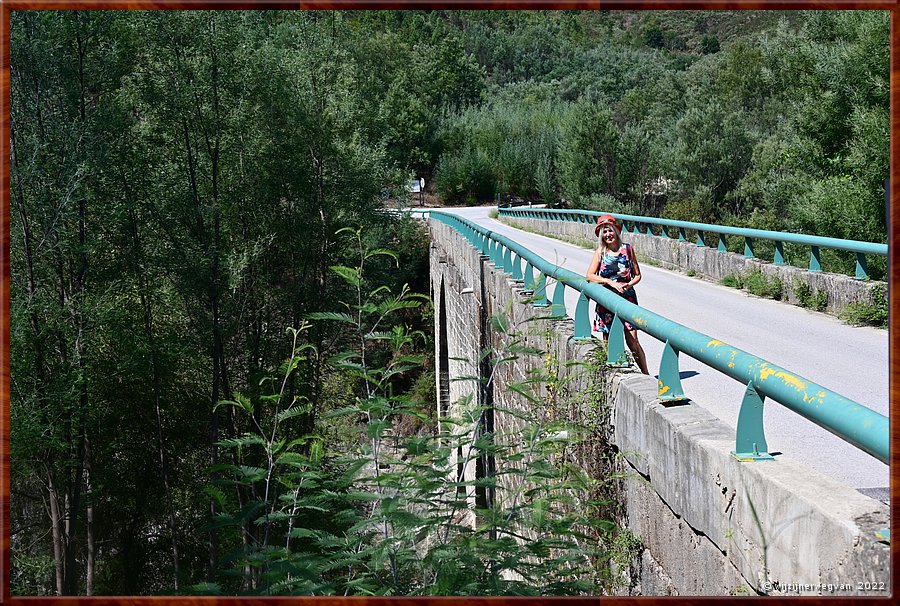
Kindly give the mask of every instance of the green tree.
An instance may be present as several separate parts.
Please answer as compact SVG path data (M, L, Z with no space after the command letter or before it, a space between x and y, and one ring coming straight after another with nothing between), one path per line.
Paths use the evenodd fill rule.
M620 133L613 120L613 114L611 110L596 104L587 102L580 102L574 106L568 116L560 139L559 150L559 170L561 190L566 199L576 203L593 193L601 193L616 197L619 192L619 161L621 141Z

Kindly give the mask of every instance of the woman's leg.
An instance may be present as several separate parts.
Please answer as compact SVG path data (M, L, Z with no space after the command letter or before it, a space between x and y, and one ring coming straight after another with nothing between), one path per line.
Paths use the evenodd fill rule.
M639 342L636 330L625 330L625 340L627 345L632 352L639 367L642 373L649 375L645 354Z

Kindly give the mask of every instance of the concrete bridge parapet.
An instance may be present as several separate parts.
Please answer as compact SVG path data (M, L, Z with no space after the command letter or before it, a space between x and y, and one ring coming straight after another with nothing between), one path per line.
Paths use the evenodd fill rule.
M626 578L617 593L633 595L864 595L882 597L890 594L890 548L875 537L874 530L889 527L889 507L783 457L770 462L742 463L729 455L735 444L735 431L695 403L665 408L657 398L657 380L634 372L598 367L580 376L569 387L572 392L586 394L600 386L604 422L591 442L612 453L610 468L597 471L625 478L617 483L618 522L640 538L642 547L623 574ZM449 227L432 220L431 278L435 304L437 372L441 415L449 412L454 402L468 393L482 405L525 410L534 405L505 386L554 359L560 376L579 368L569 362L590 359L598 343L574 343L572 321L532 320L536 310L523 298L521 283L514 283ZM488 370L476 362L485 346L497 347L499 336L491 330L490 316L500 311L508 312L511 324L536 325L532 344L547 351L549 356L523 356L499 370L490 391L474 387L472 383L452 381L452 377L482 374ZM580 423L597 416L596 397L574 397L551 412ZM585 469L598 470L596 452L586 447L578 454ZM493 429L501 433L514 419L496 415ZM475 468L467 471L467 479L475 479Z
M608 378L610 389L608 404L613 408L614 442L633 474L624 493L627 526L642 538L647 549L637 570L637 588L642 594L663 592L684 595L717 595L743 592L794 595L887 595L864 589L876 580L880 587L889 587L889 546L878 541L873 531L889 526L889 508L851 488L814 472L802 464L784 459L752 463L740 462L729 454L735 445L735 430L695 403L665 408L656 397L657 384L653 378L629 373L617 373Z

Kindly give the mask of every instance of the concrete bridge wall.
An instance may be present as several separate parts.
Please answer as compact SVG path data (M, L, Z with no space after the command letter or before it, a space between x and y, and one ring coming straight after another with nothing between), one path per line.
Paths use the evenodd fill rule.
M719 251L715 248L697 246L692 242L628 232L622 239L633 244L640 259L648 258L659 266L684 272L693 271L698 275L717 282L730 275L747 275L757 270L767 277L781 280L783 287L783 300L796 305L800 304L796 284L804 284L813 293L824 292L827 297L826 311L836 315L852 303L873 304L873 289L882 282L857 280L850 276L824 272L810 272L804 269L787 265L777 266L759 259L749 259L740 254ZM548 235L559 236L574 243L592 248L597 244L592 225L581 223L533 219L503 218L505 223Z
M520 283L514 282L477 253L456 231L432 220L431 281L434 294L438 369L438 394L445 393L442 411L467 394L480 403L525 410L533 405L504 386L524 379L531 369L548 369L548 360L567 388L568 398L546 390L547 404L533 413L596 426L595 436L577 453L583 466L599 477L624 476L610 485L621 505L608 512L640 538L641 545L626 568L619 571L623 581L615 592L629 595L858 594L886 597L890 587L888 546L877 541L872 531L888 527L889 511L885 505L790 461L740 463L729 454L734 447L734 431L695 403L667 408L658 401L656 380L630 369L620 370L569 364L594 359L598 342L574 343L571 320L529 320L545 312L530 305ZM548 352L541 356L524 356L500 368L491 391L449 378L489 372L477 364L478 354L485 346L502 347L504 337L492 331L489 316L505 310L512 326L528 327L527 342ZM499 415L492 422L497 433L510 429L516 421Z

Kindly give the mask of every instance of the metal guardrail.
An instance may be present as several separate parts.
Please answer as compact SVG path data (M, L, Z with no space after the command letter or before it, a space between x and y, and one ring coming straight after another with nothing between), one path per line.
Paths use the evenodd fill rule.
M742 461L771 459L763 427L763 402L767 396L885 463L889 461L889 426L887 417L779 366L633 304L601 285L587 281L584 276L552 264L514 241L455 215L431 210L428 216L459 231L474 247L515 280L521 280L533 295L533 304L540 307L552 306L553 315L565 315L564 295L566 287L579 291L574 320L574 338L587 340L592 338L588 299L598 302L615 314L607 346L608 363L615 366L626 365L623 319L665 343L659 370L659 398L665 405L686 400L680 381L678 355L682 352L747 386L740 410L736 432L736 446L732 454ZM556 281L551 302L547 298L547 277Z
M756 259L753 248L753 239L774 241L775 248L773 265L785 265L783 242L810 246L809 272L821 272L820 248L828 248L848 251L856 253L856 278L862 280L868 279L866 255L888 256L888 245L884 244L782 232L725 226L629 215L614 213L609 213L624 223L623 230L628 231L628 223L632 225L632 233L641 233L653 235L650 225L661 225L661 237L669 237L668 228L678 229L678 241L686 241L685 229L697 230L696 246L706 246L703 238L706 232L719 234L718 250L726 252L725 235L744 237L744 257ZM593 224L602 213L596 211L535 209L523 210L500 209L499 214L503 216L575 222Z

